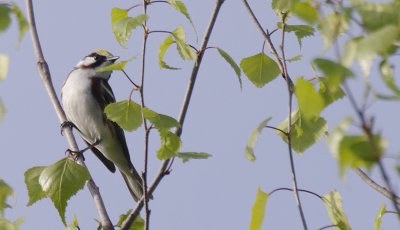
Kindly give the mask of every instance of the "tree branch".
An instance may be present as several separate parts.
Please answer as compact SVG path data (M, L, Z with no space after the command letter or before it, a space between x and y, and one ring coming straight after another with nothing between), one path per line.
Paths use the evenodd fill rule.
M150 222L150 213L149 204L148 183L147 179L148 171L148 154L149 138L150 130L147 123L147 121L143 116L144 131L145 135L144 158L144 167L142 175L143 185L144 206L145 208L145 223L144 230L149 230ZM140 92L141 102L142 108L145 108L144 88L145 84L145 73L146 53L148 34L147 22L145 21L143 25L144 33L142 49L142 60L141 81L139 90ZM148 4L146 0L143 0L143 6L144 14L147 15L147 8Z
M287 133L289 157L293 186L293 190L298 208L299 213L302 221L303 227L306 230L308 229L299 193L294 161L293 156L291 137L291 132L292 118L291 120L292 111L293 89L291 80L288 73L285 53L284 49L285 45L285 35L286 21L287 13L282 16L283 29L282 27L282 39L280 48L281 50L282 59L285 79L287 84L288 96L288 129Z
M344 81L342 84L346 94L348 97L351 104L353 108L356 112L361 122L361 127L368 139L371 144L371 149L372 147L373 151L378 151L378 147L374 144L376 142L372 139L374 139L371 125L368 123L365 115L363 111L359 108L355 99L346 82ZM381 159L377 160L378 167L381 173L383 180L386 185L387 189L390 194L390 197L389 197L392 202L394 208L398 214L399 219L400 217L400 209L396 200L398 196L395 193L390 182L389 178L383 165Z
M392 195L390 191L373 180L363 171L359 168L355 168L354 171L363 181L378 192L382 194L384 196L390 199L392 199ZM400 205L400 197L396 196L395 198L395 202Z
M187 90L184 99L178 120L181 126L175 132L176 135L181 136L182 132L182 129L189 105L191 100L192 94L198 73L205 51L218 16L220 9L223 4L225 0L217 0L208 26L205 33L197 59L193 67ZM168 168L169 162L170 164L170 159L169 159L162 162L158 173L148 190L149 196L153 195L152 194L163 178L163 177L169 173ZM127 217L126 221L122 224L121 230L127 230L131 224L139 214L144 205L143 198L139 200L137 205L133 212Z
M26 0L27 11L28 19L34 51L36 57L37 63L37 69L41 78L43 84L46 90L58 118L61 124L67 121L66 116L58 99L52 83L50 72L47 62L45 60L41 46L38 34L35 20L33 7L32 0ZM91 194L98 212L103 229L114 229L106 210L100 193L98 189L89 172L89 178L87 186ZM79 150L70 127L64 127L64 133L69 145L71 150L75 151ZM87 166L84 163L83 159L80 155L76 155L76 162L85 167Z
M301 219L302 220L303 228L306 230L308 229L300 198L298 190L295 168L292 149L291 142L291 119L292 109L293 89L293 85L292 81L289 76L287 69L286 60L284 49L285 35L285 23L287 14L283 13L282 20L283 25L282 32L282 38L280 48L282 57L280 57L275 47L270 38L271 34L265 31L258 20L247 1L248 0L242 0L242 1L253 20L257 28L264 38L269 47L271 52L274 56L276 62L284 79L286 80L289 98L288 96L288 129L287 133L289 158L290 162L291 172L293 184L293 190Z

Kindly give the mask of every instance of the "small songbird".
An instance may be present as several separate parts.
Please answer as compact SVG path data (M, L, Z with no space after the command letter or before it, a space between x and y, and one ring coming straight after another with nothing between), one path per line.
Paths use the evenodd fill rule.
M137 201L142 197L142 181L138 173L135 169L131 161L123 130L114 122L107 118L104 109L107 105L116 101L112 90L108 82L111 75L112 71L98 71L100 68L111 65L119 58L104 50L96 50L83 58L69 74L62 88L62 102L67 118L72 126L78 130L81 136L95 154L111 172L115 172L117 166L123 177L134 200Z

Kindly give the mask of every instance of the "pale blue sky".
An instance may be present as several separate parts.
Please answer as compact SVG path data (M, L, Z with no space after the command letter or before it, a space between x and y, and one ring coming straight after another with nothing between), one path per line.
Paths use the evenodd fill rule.
M179 159L175 160L171 175L166 177L157 189L151 204L151 229L179 230L228 229L248 229L251 209L258 186L267 191L292 185L288 158L287 147L272 130L265 130L257 143L255 151L258 158L254 163L244 159L244 149L249 133L263 119L272 115L271 125L276 125L287 116L287 98L284 81L278 79L261 89L255 88L243 75L243 90L240 89L234 72L215 50L208 50L201 67L182 135L183 151L202 151L210 153L214 156L207 160L194 160L184 164ZM14 208L5 213L11 220L23 215L27 219L20 229L64 229L56 210L49 199L42 200L30 207L26 207L27 197L23 174L29 167L49 165L64 157L64 151L68 148L66 140L61 135L58 121L37 73L30 37L26 36L18 48L16 25L14 21L11 28L0 36L0 52L10 56L10 68L7 80L0 82L0 95L7 109L6 118L0 126L1 160L0 165L0 176L14 188L17 197L9 201ZM142 32L136 29L126 49L121 48L115 40L111 31L110 11L112 7L128 8L135 3L123 1L55 1L43 0L34 2L37 24L45 56L50 68L54 85L58 93L66 76L79 60L94 49L103 48L124 59L140 54ZM348 172L344 180L339 180L336 162L329 152L324 139L300 156L295 156L296 169L300 187L322 195L336 188L342 195L345 209L353 229L372 229L374 216L382 203L390 204L386 199L363 183L352 171ZM157 61L158 47L166 34L151 34L148 45L145 92L147 106L158 112L177 118L193 63L180 61L174 48L168 51L166 59L170 65L182 67L180 71L160 70ZM209 44L223 48L237 61L260 52L262 45L262 39L240 1L227 0L222 8ZM117 221L119 215L135 205L119 173L111 174L91 153L86 153L86 161L90 171L99 187L113 222ZM301 229L301 224L293 195L287 191L273 194L268 203L263 229ZM185 18L163 3L149 8L149 28L155 30L174 30L180 23L184 26L189 41L198 47L192 28ZM388 153L392 155L398 152L396 131L400 129L399 124L394 122L400 113L398 103L374 103L370 113L377 116L376 124L388 140L390 148ZM71 221L73 214L77 215L81 229L95 229L97 214L91 197L86 187L71 199L67 208L67 222ZM318 37L303 40L303 60L289 65L290 76L313 76L307 61L317 56L326 55L322 49L322 42ZM320 200L306 194L301 194L309 229L316 229L330 224L324 205ZM186 4L198 32L200 43L214 5L214 0L195 1L185 0ZM324 111L323 115L328 121L330 131L344 116L354 114L345 98ZM143 129L126 135L134 165L142 170ZM273 29L278 18L270 11L270 1L251 1L252 6L263 22L263 26ZM118 100L126 99L129 94L130 86L122 74L115 71L110 82ZM153 141L151 145L150 178L156 174L160 164L154 153L158 146L158 138L155 132L151 137ZM296 39L288 35L287 48L287 57L296 56L300 51ZM392 229L400 227L395 217L388 215L383 218L382 229ZM139 58L127 67L127 71L137 82L140 71ZM398 191L398 175L391 175L394 188ZM388 169L392 171L394 159L385 159ZM359 94L361 80L352 85ZM374 169L371 175L380 182L380 177ZM18 5L25 10L24 1L16 1ZM372 79L375 86L380 84L376 77ZM133 11L131 15L140 13L140 9ZM84 147L78 135L79 146Z

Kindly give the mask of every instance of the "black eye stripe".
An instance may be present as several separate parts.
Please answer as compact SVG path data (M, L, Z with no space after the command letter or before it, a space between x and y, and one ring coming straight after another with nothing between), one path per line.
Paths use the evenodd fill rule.
M95 61L94 63L89 66L93 68L94 68L99 66L105 62L107 58L104 56L94 52L94 53L89 54L87 57L93 57Z

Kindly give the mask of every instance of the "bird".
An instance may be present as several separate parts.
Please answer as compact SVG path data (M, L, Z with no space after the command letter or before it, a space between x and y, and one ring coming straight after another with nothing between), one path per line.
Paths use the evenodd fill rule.
M100 68L112 65L120 57L112 55L109 51L103 50L96 50L83 58L68 75L62 87L61 94L61 98L63 106L69 125L75 128L91 150L108 169L114 173L117 167L121 174L133 198L136 202L142 197L143 193L142 180L131 161L129 152L125 137L124 131L114 122L108 119L103 109L109 104L116 102L114 94L108 82L113 71L99 71Z

